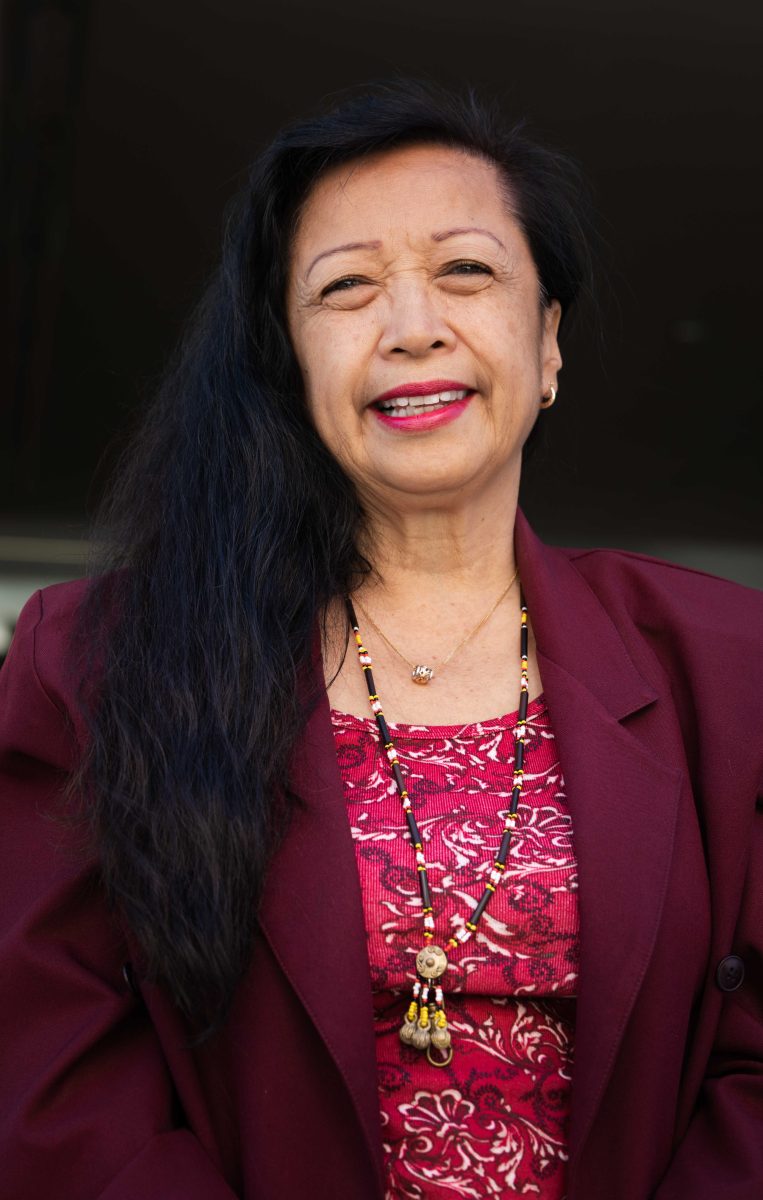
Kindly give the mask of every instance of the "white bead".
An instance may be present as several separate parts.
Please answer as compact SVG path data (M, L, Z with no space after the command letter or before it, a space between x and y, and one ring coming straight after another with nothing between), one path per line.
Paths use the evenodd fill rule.
M418 864L422 866L426 866L424 855L421 851L416 851L416 860Z
M430 914L425 914L424 919L424 925L427 929L434 930L434 917Z
M499 870L495 869L490 873L489 879L492 884L496 886L500 883L502 874Z

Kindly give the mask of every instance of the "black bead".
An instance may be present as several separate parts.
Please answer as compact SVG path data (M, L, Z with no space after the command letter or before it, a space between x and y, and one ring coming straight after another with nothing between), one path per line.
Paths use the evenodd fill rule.
M426 871L418 871L420 889L423 907L428 908L432 908L431 896L427 878Z
M508 829L504 831L503 837L500 846L496 861L505 864L509 851L513 830Z
M479 902L471 915L470 920L470 924L476 924L483 913L493 893L490 889L486 888Z
M518 718L518 723L524 723L527 715L529 692L525 690L523 690L520 695Z
M390 743L391 740L388 727L385 719L382 714L376 714L377 723L382 740L385 746Z
M509 812L513 814L517 813L521 790L519 786L515 785L512 791L512 795Z
M414 845L423 845L420 832L417 825L415 818L412 812L406 810L406 817L411 838Z
M523 768L524 754L524 743L519 739L516 745L515 765L514 769L518 771Z
M372 669L369 667L364 670L364 673L368 690L370 696L375 696L376 692Z
M521 627L521 642L520 649L522 657L527 657L528 653L528 628L526 624Z
M394 778L400 792L406 790L405 781L400 767L398 763L391 764Z

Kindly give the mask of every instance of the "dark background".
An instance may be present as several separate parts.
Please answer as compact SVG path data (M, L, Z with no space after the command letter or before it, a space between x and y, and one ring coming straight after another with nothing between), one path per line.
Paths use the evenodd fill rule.
M3 427L0 492L0 557L9 575L24 561L72 575L87 517L138 403L149 391L216 257L223 208L260 144L285 120L347 84L409 72L457 85L469 82L500 98L507 113L528 118L533 133L576 156L591 180L605 245L604 346L583 326L567 341L558 403L547 416L549 444L529 473L522 502L540 535L553 542L618 545L661 554L762 586L763 490L760 486L760 391L758 371L762 7L759 3L605 0L487 3L446 0L256 4L235 0L122 0L16 3L2 4L3 235L8 317L3 323Z

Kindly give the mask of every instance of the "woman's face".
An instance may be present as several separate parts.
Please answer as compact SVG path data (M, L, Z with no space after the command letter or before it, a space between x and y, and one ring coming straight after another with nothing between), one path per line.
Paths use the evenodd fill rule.
M558 301L542 307L538 277L524 233L509 210L496 167L464 151L433 145L394 149L331 170L319 180L307 199L292 247L287 306L290 334L303 377L307 403L319 435L366 499L395 507L456 503L495 483L518 485L522 447L537 417L540 398L556 380L561 363L556 337L560 313Z

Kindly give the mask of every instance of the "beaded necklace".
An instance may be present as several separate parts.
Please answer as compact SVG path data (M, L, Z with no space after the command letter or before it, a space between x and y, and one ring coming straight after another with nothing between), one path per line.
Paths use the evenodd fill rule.
M422 905L424 947L415 955L416 979L413 985L412 997L400 1031L401 1042L426 1052L427 1059L435 1066L444 1067L451 1061L453 1052L440 980L448 966L448 953L467 942L475 931L504 873L518 814L517 810L522 789L527 708L529 699L527 610L520 583L521 628L520 633L521 668L518 719L514 732L514 768L512 793L499 850L480 900L468 918L446 942L444 948L433 944L435 924L422 837L415 818L396 750L373 679L372 660L362 641L354 608L348 596L346 605L369 695L370 704L401 802L414 852Z

